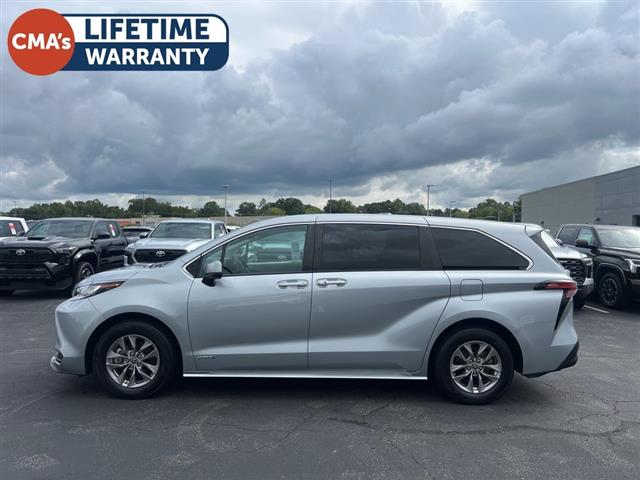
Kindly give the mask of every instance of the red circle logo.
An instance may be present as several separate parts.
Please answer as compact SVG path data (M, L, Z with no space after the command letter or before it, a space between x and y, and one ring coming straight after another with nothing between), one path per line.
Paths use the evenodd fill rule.
M16 19L9 30L8 41L9 54L17 66L26 72L35 75L49 75L62 69L69 61L73 54L75 41L72 28L67 20L57 12L47 9L33 9L24 13Z

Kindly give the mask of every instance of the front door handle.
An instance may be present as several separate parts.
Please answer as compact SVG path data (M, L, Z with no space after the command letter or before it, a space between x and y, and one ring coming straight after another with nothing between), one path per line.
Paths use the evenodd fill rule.
M277 283L278 287L282 289L291 288L299 288L297 289L305 288L309 285L308 281L299 279L293 279L291 280L284 280L280 281Z
M343 279L337 278L323 278L316 281L317 286L321 287L325 287L333 285L334 286L341 287L346 285L347 281Z

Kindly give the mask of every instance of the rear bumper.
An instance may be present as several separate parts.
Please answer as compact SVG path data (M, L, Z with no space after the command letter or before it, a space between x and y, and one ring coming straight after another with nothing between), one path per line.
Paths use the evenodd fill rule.
M559 371L564 369L569 368L577 364L578 358L579 342L576 342L575 346L571 350L567 356L562 362L559 367L553 370L542 372L526 374L524 375L529 378L534 378L539 377L548 373Z

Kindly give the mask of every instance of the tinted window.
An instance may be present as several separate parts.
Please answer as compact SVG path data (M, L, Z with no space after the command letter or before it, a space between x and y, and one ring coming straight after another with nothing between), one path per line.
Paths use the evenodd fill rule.
M581 228L577 238L577 240L584 240L590 245L595 245L596 243L593 232L590 228Z
M149 236L155 238L175 238L198 239L211 239L211 225L206 223L164 222L158 225Z
M577 227L563 227L556 238L561 239L564 244L573 245L577 236L579 228Z
M98 235L103 234L107 234L112 237L115 237L119 235L119 228L117 224L113 222L98 222L96 226L95 234Z
M432 232L445 269L460 270L499 270L526 269L529 263L524 257L501 243L479 232L459 229L437 228L432 228Z
M224 274L261 274L294 273L302 271L307 228L306 224L294 226L271 228L241 237L226 244L222 261Z
M73 220L63 220L57 221L43 221L36 224L28 233L29 238L36 237L58 236L72 238L87 238L90 236L93 225L92 221L81 220L77 221Z
M420 270L420 253L419 228L410 226L341 224L328 224L323 226L320 264L315 268L325 271L397 270Z
M0 237L17 236L23 233L24 231L21 223L15 220L0 220Z
M640 248L640 228L634 228L606 229L596 228L603 246L621 248Z

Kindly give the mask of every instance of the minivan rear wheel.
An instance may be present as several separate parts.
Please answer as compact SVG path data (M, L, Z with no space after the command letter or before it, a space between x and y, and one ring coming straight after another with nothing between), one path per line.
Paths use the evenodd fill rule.
M163 332L151 324L140 321L124 321L113 326L104 332L97 341L93 357L93 368L100 383L109 393L120 398L133 399L145 398L155 394L169 385L176 376L178 365L177 354L171 343Z
M435 355L435 363L432 372L433 377L441 392L454 401L466 404L487 404L499 398L511 384L514 372L514 364L513 355L509 346L499 335L490 330L483 328L466 328L454 332L441 343Z

